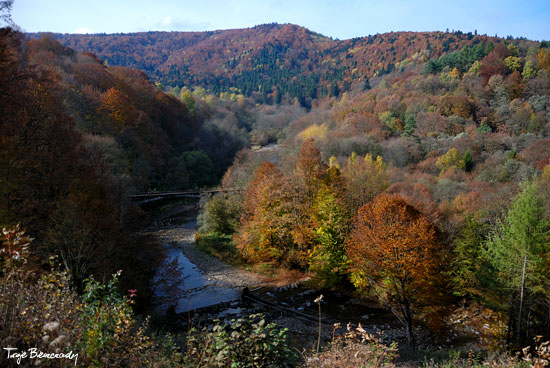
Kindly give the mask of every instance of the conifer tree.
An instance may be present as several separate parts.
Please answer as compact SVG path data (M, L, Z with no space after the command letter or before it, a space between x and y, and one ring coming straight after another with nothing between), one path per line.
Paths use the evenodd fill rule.
M550 245L548 241L548 222L544 215L544 204L537 192L537 182L523 182L521 186L521 191L513 200L507 213L502 221L498 223L487 245L487 258L496 271L499 283L505 295L510 300L507 342L511 340L512 327L515 321L511 320L517 307L516 342L520 343L524 333L523 328L524 312L526 301L536 294L545 291L540 289L543 284L545 266L544 261L550 250Z
M478 298L482 296L481 283L481 278L485 261L483 257L483 249L484 239L482 235L483 228L474 216L469 215L466 219L460 235L456 241L454 252L454 258L451 265L452 270L451 275L452 281L454 285L454 292L457 296Z

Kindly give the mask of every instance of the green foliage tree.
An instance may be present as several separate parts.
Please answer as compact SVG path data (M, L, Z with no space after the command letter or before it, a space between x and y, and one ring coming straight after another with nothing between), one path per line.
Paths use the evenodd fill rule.
M520 71L522 67L522 62L520 58L515 56L508 56L503 60L504 64L509 71L512 72L516 71Z
M176 189L201 188L212 185L216 182L216 177L213 163L206 153L202 150L184 151L180 156L174 157L168 163L169 169L169 173L164 181L166 186Z
M453 147L446 153L438 158L436 162L436 167L440 169L442 174L446 171L451 168L457 168L461 167L462 163L458 149Z
M180 94L180 98L185 104L189 111L190 111L191 115L194 115L196 111L195 100L193 94L188 88L184 87L183 89L182 87Z
M453 259L451 265L451 280L454 286L454 293L459 296L479 299L483 296L482 285L482 280L484 268L486 261L484 257L484 246L483 227L473 215L469 215L466 219L459 236L456 241L453 253L454 253Z
M363 91L366 91L371 89L371 87L369 79L366 76L365 79L363 83Z
M346 207L344 185L340 171L333 165L327 172L327 177L318 192L312 209L315 235L314 240L314 245L309 257L309 270L315 274L321 285L328 287L332 287L343 281L348 263L348 259L345 249L344 244L348 234L351 218Z
M402 134L402 136L408 137L413 136L416 128L416 120L413 114L410 114L406 113L405 116L404 126Z
M235 197L238 195L232 195L216 194L211 200L206 203L204 213L201 217L202 226L201 226L200 231L206 233L212 232L227 235L233 234L238 226L240 213L242 208L242 199Z
M473 158L471 153L469 149L467 149L463 156L461 165L464 169L464 171L469 172L473 169L474 165Z
M379 113L379 118L387 127L393 131L402 131L403 127L400 120L394 116L392 112L390 111L385 111L380 114Z
M476 60L468 70L468 72L466 73L473 75L478 76L481 65L480 61L478 61Z
M529 79L537 75L537 70L533 62L529 59L525 62L525 64L522 72L522 76L527 79Z
M548 266L548 256L550 249L550 244L548 240L549 223L544 214L544 204L537 192L538 188L536 182L522 182L520 193L514 198L503 220L497 224L487 245L487 260L496 271L498 279L505 296L510 300L509 308L510 318L508 330L508 339L510 341L513 312L517 309L516 342L520 343L525 334L523 323L524 319L526 301L541 291L542 282L547 276Z

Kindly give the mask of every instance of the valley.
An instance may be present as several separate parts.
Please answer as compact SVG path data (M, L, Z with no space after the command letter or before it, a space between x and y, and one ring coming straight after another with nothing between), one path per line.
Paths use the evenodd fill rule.
M541 367L549 365L550 303L550 42L456 31L389 32L344 40L334 39L293 24L268 23L252 27L200 32L149 32L98 34L24 33L11 25L0 29L0 227L0 345L47 351L78 351L84 366L341 367L370 365L384 367ZM8 22L12 1L0 1L3 20ZM0 366L15 366L9 358L0 354Z

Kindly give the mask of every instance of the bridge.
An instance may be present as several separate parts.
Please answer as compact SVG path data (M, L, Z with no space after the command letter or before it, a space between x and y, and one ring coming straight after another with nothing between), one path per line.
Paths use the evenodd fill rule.
M243 189L233 188L228 189L221 189L199 190L178 191L156 192L152 192L129 195L128 198L138 205L140 205L164 199L191 198L196 198L198 199L206 195L212 195L218 193L223 193L238 192L243 191Z

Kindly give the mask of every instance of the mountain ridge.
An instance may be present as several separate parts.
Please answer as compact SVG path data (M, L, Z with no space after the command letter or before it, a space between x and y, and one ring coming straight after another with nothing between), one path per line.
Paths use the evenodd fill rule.
M64 45L82 52L91 52L110 65L117 65L141 69L155 81L171 87L202 87L214 93L237 91L247 96L255 96L262 102L279 103L283 97L296 98L302 105L306 105L316 98L337 95L353 88L362 88L370 77L382 75L408 65L419 65L450 52L479 45L485 48L511 40L460 32L391 32L343 40L335 40L297 25L271 23L248 28L199 32L142 32L138 33L78 35L70 34L49 34ZM29 36L40 37L45 34L36 33ZM535 42L520 39L521 42Z

